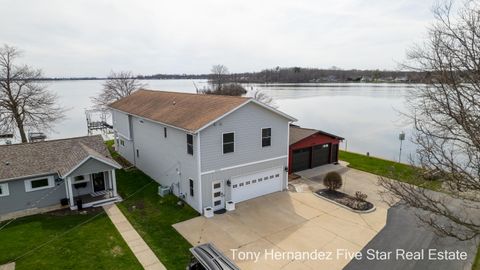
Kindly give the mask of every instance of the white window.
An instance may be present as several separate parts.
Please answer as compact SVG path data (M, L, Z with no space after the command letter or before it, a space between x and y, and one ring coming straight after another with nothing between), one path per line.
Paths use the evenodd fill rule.
M54 180L53 176L47 176L49 177L44 177L26 180L24 181L25 185L25 188L26 192L30 192L45 189L54 187Z
M9 190L8 183L2 183L4 184L0 184L0 197L7 196L9 195Z

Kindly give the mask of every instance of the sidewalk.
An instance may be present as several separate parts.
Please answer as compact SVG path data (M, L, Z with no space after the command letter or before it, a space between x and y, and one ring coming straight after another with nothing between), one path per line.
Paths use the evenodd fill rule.
M15 268L15 262L11 263L5 264L4 265L0 265L0 270L14 270Z
M110 205L102 206L108 215L112 222L120 233L123 238L138 260L143 267L148 270L166 270L165 266L162 264L153 252L129 222L123 214L114 203Z

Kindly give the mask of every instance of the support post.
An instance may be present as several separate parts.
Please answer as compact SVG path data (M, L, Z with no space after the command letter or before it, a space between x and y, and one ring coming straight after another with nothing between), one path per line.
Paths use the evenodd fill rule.
M68 193L69 200L70 206L70 208L74 207L74 200L73 196L72 183L70 175L68 178L67 176L66 182Z
M113 192L113 196L116 197L118 196L117 191L116 178L115 169L112 169L110 172L111 179Z

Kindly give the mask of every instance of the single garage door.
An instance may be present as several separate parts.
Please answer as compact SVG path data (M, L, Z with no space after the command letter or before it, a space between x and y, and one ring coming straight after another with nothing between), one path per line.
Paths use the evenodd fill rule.
M292 171L295 172L305 170L310 168L310 164L311 148L305 148L303 149L293 150Z
M231 186L232 197L232 201L236 203L260 196L274 192L282 190L283 174L283 168L278 168L247 175L233 178Z
M317 145L312 148L312 168L315 167L330 163L330 144L324 144L322 145Z

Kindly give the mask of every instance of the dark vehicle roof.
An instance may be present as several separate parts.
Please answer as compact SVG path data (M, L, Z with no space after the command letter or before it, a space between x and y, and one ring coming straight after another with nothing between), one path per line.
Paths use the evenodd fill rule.
M189 249L191 252L200 263L208 270L240 270L240 268L234 264L231 260L221 253L214 245L210 243L205 243L207 244L202 244Z

